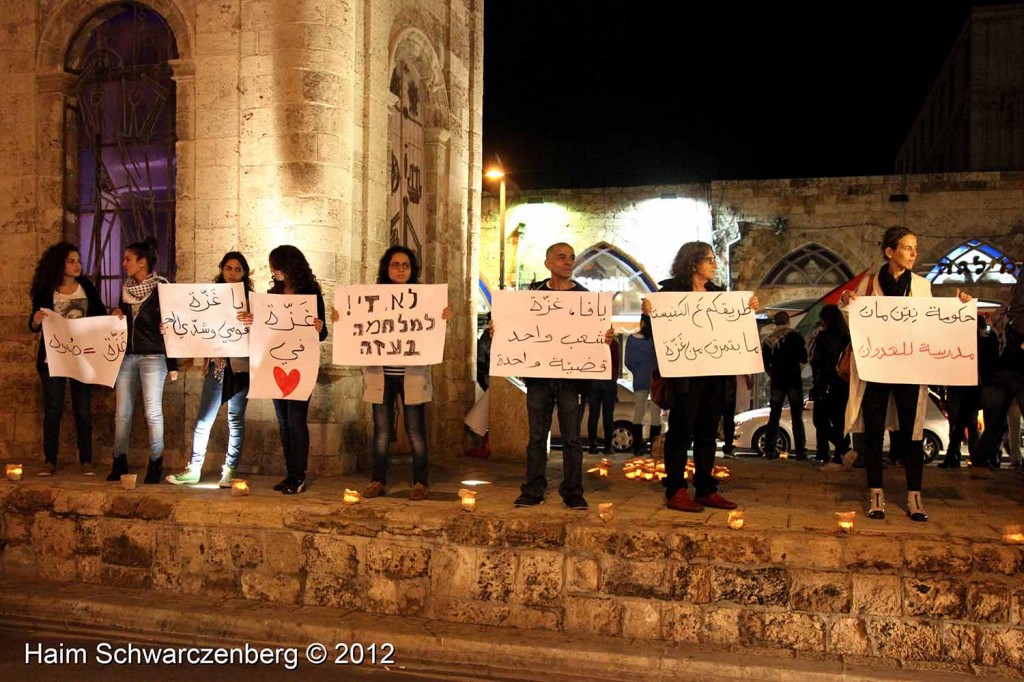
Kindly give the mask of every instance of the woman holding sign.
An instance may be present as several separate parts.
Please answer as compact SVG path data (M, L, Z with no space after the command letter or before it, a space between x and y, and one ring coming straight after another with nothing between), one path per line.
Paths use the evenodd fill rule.
M413 450L413 486L408 499L415 501L426 500L429 494L428 479L428 455L425 405L432 400L431 366L372 366L363 368L364 386L363 400L372 404L374 428L373 441L373 467L370 485L363 492L363 498L374 498L385 493L389 460L389 451L394 431L398 397L402 399L406 432ZM403 246L393 246L386 250L379 263L377 284L418 284L420 267L415 252ZM447 306L442 313L443 320L450 320L453 314ZM334 321L339 321L339 314L336 310L332 312Z
M856 363L856 354L852 354L849 395L846 416L846 432L864 432L864 454L870 499L868 518L885 519L882 465L883 434L887 423L892 424L894 415L898 421L899 435L905 446L905 466L908 494L907 513L912 520L922 522L928 519L921 498L923 471L923 424L928 398L927 385L887 384L860 380ZM929 281L911 271L917 258L917 237L910 229L898 225L887 229L880 245L886 262L876 274L862 279L856 291L844 291L841 300L842 309L859 296L899 296L928 297L932 295ZM962 303L971 300L971 296L958 290L957 294Z
M95 287L90 280L82 276L82 263L80 253L76 246L67 242L61 242L47 248L37 264L30 290L32 305L28 326L33 333L41 332L44 316L50 311L68 319L105 315L107 311ZM44 410L43 445L45 461L40 477L56 474L61 420L63 415L65 387L70 380L73 416L75 421L81 473L86 476L95 476L92 459L91 385L62 377L50 377L45 351L41 338L36 363L43 390Z
M204 360L204 381L193 436L190 462L183 472L168 476L166 480L173 485L194 484L199 482L208 446L211 429L222 404L227 401L228 447L218 487L230 488L241 455L244 439L244 422L249 384L249 357L228 358L218 357ZM220 272L213 282L220 284L244 284L246 296L253 290L249 264L243 254L233 251L225 254L220 263ZM245 310L236 315L239 320L245 322L249 316Z
M149 432L149 462L145 479L145 484L158 484L162 477L162 458L164 448L162 398L165 380L176 381L178 374L177 359L167 357L163 337L160 332L161 314L156 288L159 283L167 283L166 279L154 272L157 261L157 241L149 238L143 241L130 244L124 251L123 266L127 276L123 284L119 306L113 314L127 318L127 349L115 383L116 402L114 452L111 472L107 477L107 481L117 481L129 471L127 456L137 390L141 385L145 414Z
M274 485L272 489L288 495L303 493L306 487L306 472L308 464L309 440L308 414L311 397L305 400L273 399L287 471L285 479ZM326 315L321 288L304 255L297 247L290 245L281 245L272 250L269 256L269 263L272 275L272 286L268 293L294 295L316 295L317 316L312 322L321 342L327 338L328 331L324 322ZM252 315L247 316L247 322L252 323Z
M735 509L738 505L719 494L717 482L713 475L718 425L723 417L725 399L730 376L698 376L662 379L670 384L670 392L673 397L665 446L666 477L663 481L666 491L667 505L670 509L686 512L702 512L704 508ZM683 244L674 259L671 270L672 278L661 282L660 292L713 292L726 290L714 282L718 262L710 244L698 241ZM696 494L693 500L687 495L685 475L688 448L693 443L695 472L693 479ZM749 308L755 312L760 308L755 294L748 302ZM642 308L644 315L651 315L653 306L645 298Z

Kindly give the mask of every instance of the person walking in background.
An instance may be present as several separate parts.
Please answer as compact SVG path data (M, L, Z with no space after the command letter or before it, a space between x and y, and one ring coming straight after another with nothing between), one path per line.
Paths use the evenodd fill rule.
M816 435L816 446L815 461L836 468L843 466L843 457L850 449L850 438L845 433L844 422L849 393L849 383L838 374L837 366L844 351L850 342L850 334L845 319L837 305L824 306L820 315L820 328L812 342L809 355L812 372L811 398L813 402L813 419ZM830 462L830 448L834 449Z
M107 310L92 282L82 275L82 261L78 247L68 242L59 242L46 249L37 263L30 290L32 306L28 323L29 331L40 334L47 309L67 319L106 315ZM73 379L50 376L43 341L41 336L37 354L36 365L42 387L44 408L43 431L44 466L39 476L52 476L57 472L60 426L64 410L65 388L70 381L72 409L76 430L80 470L84 476L96 476L92 461L92 415L91 408L92 386Z
M651 332L651 322L648 316L642 314L639 330L626 341L624 364L631 373L633 378L634 410L632 426L633 435L634 455L641 456L645 453L644 414L649 413L649 441L653 447L653 442L661 432L660 408L650 398L653 372L657 365L656 353Z
M776 460L779 456L777 441L779 424L784 401L788 400L795 443L795 459L806 460L806 438L803 421L803 401L801 365L807 363L808 357L804 340L800 334L789 325L790 319L788 312L780 311L773 318L777 329L764 340L762 347L765 369L770 379L770 410L765 443L765 458Z
M589 454L598 454L597 430L599 417L602 420L604 438L602 442L602 452L609 454L613 453L614 410L617 399L618 380L620 373L621 355L619 342L613 338L610 345L612 377L608 379L589 380L587 390L588 422Z
M974 386L947 386L946 396L949 427L949 442L944 459L938 466L942 468L959 468L961 464L960 450L966 432L969 452L973 456L979 444L978 414L981 407L982 386L986 382L982 369L983 357L987 355L993 357L997 350L997 344L993 349L992 342L997 343L984 316L978 315L978 347L979 363L978 384Z

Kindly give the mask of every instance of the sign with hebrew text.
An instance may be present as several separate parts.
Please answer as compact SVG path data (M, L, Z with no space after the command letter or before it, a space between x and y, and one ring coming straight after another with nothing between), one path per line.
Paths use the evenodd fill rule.
M249 398L267 398L297 400L308 400L315 386L320 365L319 334L314 326L317 315L316 295L254 294L249 295L253 321L249 339L250 379Z
M332 359L334 364L360 366L418 366L442 363L447 323L442 316L448 304L448 284L379 284L344 286L335 289L334 305L339 317L335 327Z
M611 353L605 338L606 331L611 327L612 293L541 290L525 291L498 291L492 293L492 315L494 327L491 350L490 375L501 376L594 379L608 379L612 377Z
M714 291L710 292L668 292L652 293L647 296L652 304L651 320L659 372L664 377L722 376L765 372L760 341L754 310L748 307L752 292L746 291L734 292Z
M963 303L954 297L907 297L861 296L849 303L849 322L852 346L852 356L861 380L891 384L931 384L972 386L977 385L977 300Z
M237 319L239 313L248 311L244 285L240 283L231 284L197 283L192 284L170 283L159 283L158 289L161 317L164 328L164 338L167 356L176 358L243 357L248 356L249 332L247 327Z
M113 387L122 362L127 344L127 323L125 319L110 315L97 316L74 319L67 319L52 311L43 309L46 314L43 320L42 331L48 371L51 377L68 377L84 383Z

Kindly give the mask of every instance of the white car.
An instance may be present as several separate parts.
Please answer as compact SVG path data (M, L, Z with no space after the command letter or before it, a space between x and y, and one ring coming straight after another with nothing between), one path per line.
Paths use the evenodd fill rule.
M736 427L734 441L735 448L748 449L760 455L764 455L769 410L767 406L737 414L735 418ZM940 452L944 451L948 442L949 424L946 416L940 407L940 399L935 393L930 391L924 426L923 446L925 463L933 461ZM777 448L781 451L792 451L794 440L789 405L782 410L777 438ZM813 401L807 400L804 404L803 418L809 454L814 452L816 441L816 430L813 423ZM883 448L887 450L889 446L889 436L887 431L884 437Z

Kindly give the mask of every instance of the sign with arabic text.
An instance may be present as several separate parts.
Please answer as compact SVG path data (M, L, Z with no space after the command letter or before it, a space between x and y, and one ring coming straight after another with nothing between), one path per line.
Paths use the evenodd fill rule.
M113 387L124 356L127 343L127 320L111 315L66 319L52 311L46 309L42 327L43 340L49 375L55 377L68 377L84 383Z
M267 398L297 400L308 400L316 383L320 365L319 336L314 324L317 314L316 295L255 294L250 294L250 305L254 319L249 336L250 379L249 398Z
M646 296L652 303L651 319L659 372L664 377L723 376L765 372L754 310L749 307L752 291L720 292L669 292L653 293Z
M958 298L861 296L849 303L849 322L854 360L859 377L863 380L891 384L931 384L977 386L977 300L961 303Z
M237 319L238 314L248 310L243 284L209 283L179 284L159 283L158 288L161 317L165 330L164 338L167 356L176 358L239 357L247 356L249 343L248 328Z
M377 284L338 287L335 291L334 305L340 316L334 327L333 363L340 365L369 366L409 366L438 364L442 363L447 323L441 316L447 305L447 284L425 285Z
M612 293L531 290L527 291L497 291L492 294L492 316L495 331L492 339L490 375L501 376L594 379L610 379L612 375L611 354L604 333L611 327Z

